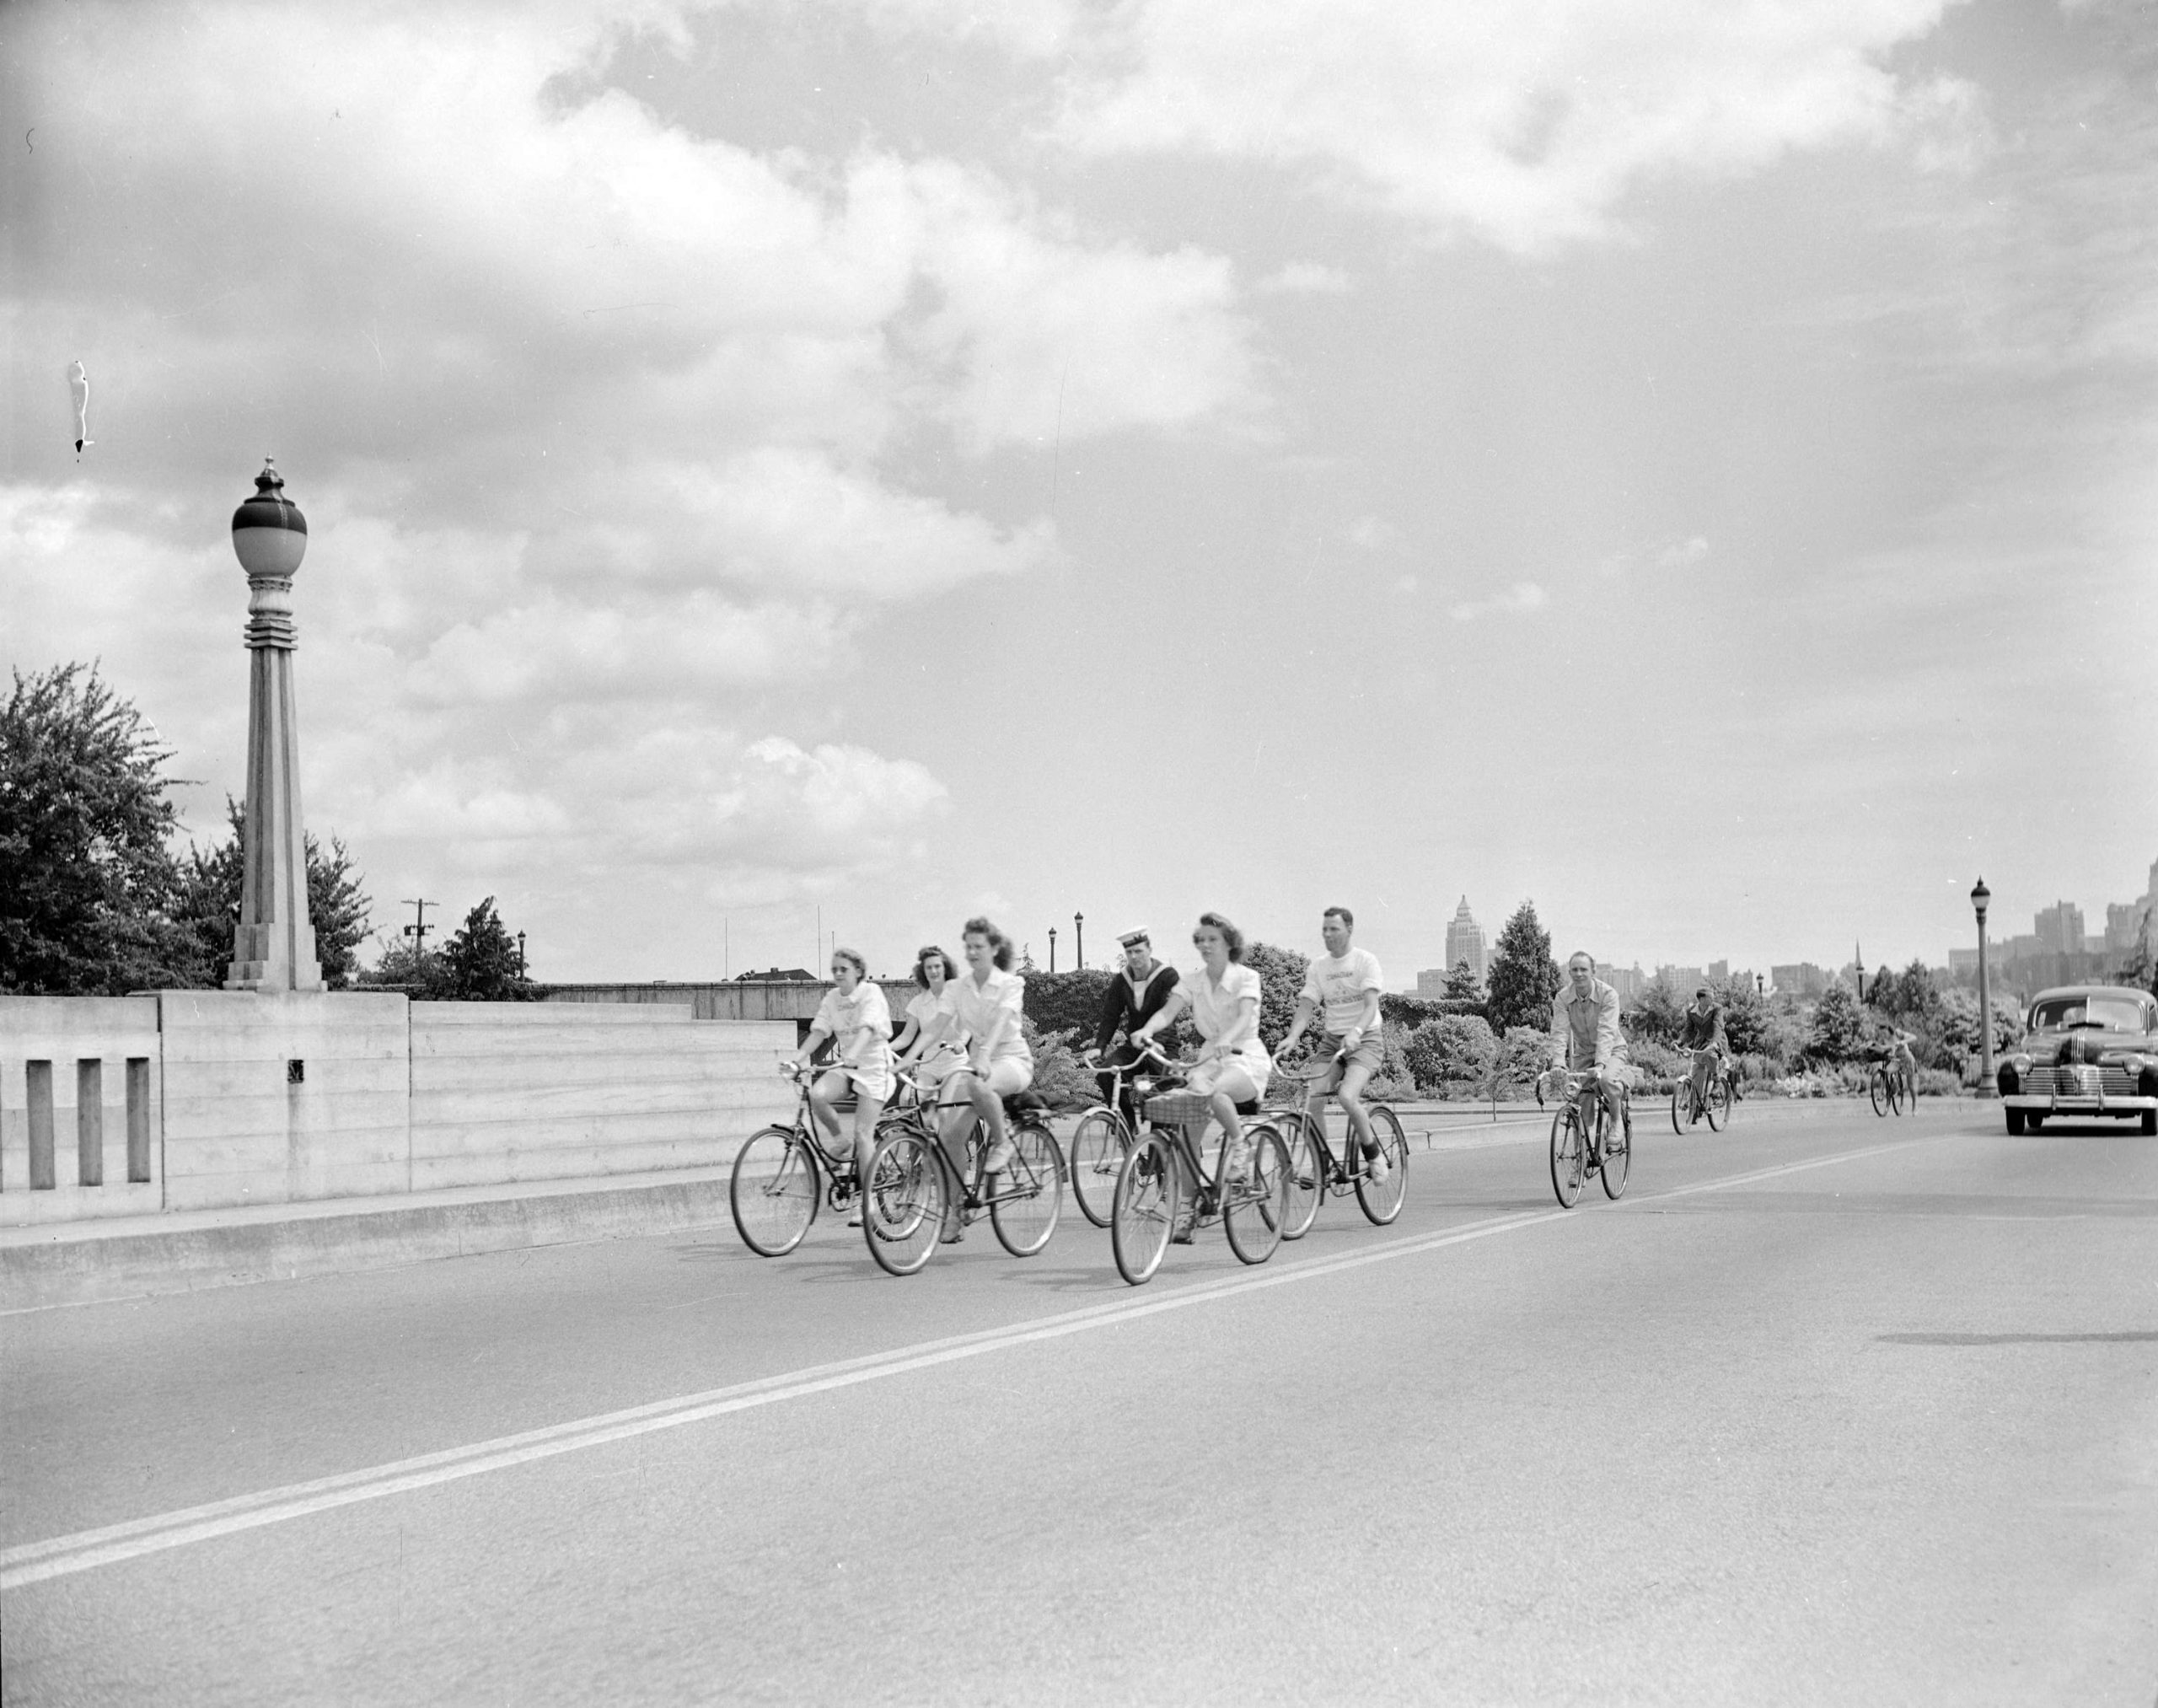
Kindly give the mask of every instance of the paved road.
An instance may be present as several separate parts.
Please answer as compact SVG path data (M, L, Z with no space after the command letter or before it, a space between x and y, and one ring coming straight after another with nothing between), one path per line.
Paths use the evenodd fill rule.
M1678 1138L1648 1125L1629 1198L1555 1211L1537 1133L1507 1129L1415 1156L1405 1215L1382 1231L1336 1200L1305 1243L1245 1270L1214 1230L1136 1292L1117 1281L1105 1237L1070 1215L1047 1254L1022 1264L983 1235L911 1281L884 1278L835 1224L782 1262L750 1259L727 1227L0 1319L0 1629L8 1703L1099 1702L2059 1703L2150 1708L2158 1679L2158 1145L2110 1127L2011 1141L1967 1104L1886 1123L1847 1106L1744 1106L1731 1134Z

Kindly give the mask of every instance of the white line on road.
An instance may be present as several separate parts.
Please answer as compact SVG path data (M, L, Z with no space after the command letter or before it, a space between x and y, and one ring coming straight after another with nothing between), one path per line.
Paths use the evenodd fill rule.
M13 1589L249 1530L738 1412L1270 1288L1297 1283L1565 1219L1575 1212L1553 1210L1502 1216L1436 1233L1402 1238L1337 1256L1250 1270L1165 1292L1141 1293L1031 1322L935 1340L577 1420L352 1472L268 1490L0 1550L0 1591ZM1948 1136L1930 1134L1650 1194L1638 1203L1739 1186L1806 1170L1864 1159Z

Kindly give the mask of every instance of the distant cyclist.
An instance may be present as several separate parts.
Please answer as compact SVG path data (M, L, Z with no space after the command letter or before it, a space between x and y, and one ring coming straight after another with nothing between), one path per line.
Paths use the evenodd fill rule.
M1697 1107L1705 1106L1709 1099L1711 1072L1727 1078L1728 1046L1721 1009L1715 1002L1710 987L1704 984L1698 988L1693 1002L1682 1012L1681 1046L1693 1053L1691 1075ZM1699 1051L1714 1050L1714 1060L1704 1060Z
M1361 1098L1365 1086L1382 1065L1383 1042L1379 997L1383 986L1380 964L1370 952L1352 948L1353 915L1347 907L1329 907L1322 916L1322 934L1328 955L1312 963L1292 1019L1277 1054L1286 1055L1316 1014L1322 1016L1323 1050L1342 1058L1333 1070L1312 1085L1309 1113L1323 1124L1327 1096L1339 1097L1372 1182L1383 1183L1392 1168L1374 1136Z
M919 950L913 975L919 990L905 1006L906 1023L892 1041L899 1068L910 1070L918 1083L934 1088L964 1060L964 1039L937 1029L937 1018L945 985L958 975L958 964L948 953L931 944Z
M1559 1070L1589 1073L1614 1125L1622 1125L1630 1138L1630 1118L1624 1095L1635 1077L1619 1024L1620 1000L1614 988L1595 977L1595 960L1585 952L1577 951L1569 959L1567 980L1553 1004L1551 1029L1554 1056Z
M856 1098L852 1147L859 1178L866 1178L876 1121L894 1088L888 1042L892 1031L888 1002L881 987L867 978L866 959L856 949L836 948L829 967L835 986L823 998L805 1040L793 1061L804 1069L828 1038L835 1045L832 1065L810 1084L808 1100L819 1125L837 1147L841 1127L835 1105L852 1089ZM849 1226L861 1225L858 1207Z
M942 1082L938 1099L942 1143L956 1178L966 1179L966 1140L977 1117L988 1130L990 1142L981 1168L985 1179L1006 1171L1017 1154L1008 1134L1001 1099L1025 1090L1032 1082L1035 1065L1023 1032L1023 979L1009 970L1015 958L1010 939L985 917L967 921L962 939L966 969L946 984L938 1003L942 1037L964 1036L966 1060ZM956 1243L964 1232L958 1204L949 1206L942 1239Z
M1124 951L1124 965L1105 993L1098 1023L1095 1048L1105 1067L1129 1066L1141 1059L1142 1052L1131 1040L1109 1053L1112 1040L1120 1030L1130 1041L1159 1013L1178 990L1179 976L1177 969L1153 959L1149 933L1137 929L1119 937ZM1128 1126L1136 1131L1138 1116L1127 1082L1120 1111ZM1113 1095L1118 1076L1106 1071L1097 1077L1104 1102Z

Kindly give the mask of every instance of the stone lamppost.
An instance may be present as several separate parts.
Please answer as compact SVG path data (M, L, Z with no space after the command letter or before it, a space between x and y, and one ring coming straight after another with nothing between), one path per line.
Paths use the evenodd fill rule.
M308 530L301 511L287 498L272 461L267 458L254 495L234 511L232 525L234 550L250 583L250 616L244 634L250 656L249 744L240 914L226 988L267 993L324 989L309 913L299 772L297 712L292 653L297 643L291 599L292 580L305 553Z
M1980 1035L1982 1053L1980 1081L1974 1094L1980 1098L1993 1097L1995 1088L1995 1072L1989 993L1989 963L1986 921L1990 894L1981 876L1970 894L1977 920L1978 937L1978 975Z

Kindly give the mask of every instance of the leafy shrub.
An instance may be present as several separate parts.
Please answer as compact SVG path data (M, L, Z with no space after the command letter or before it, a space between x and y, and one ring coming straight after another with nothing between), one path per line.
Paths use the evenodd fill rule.
M1499 1055L1499 1043L1486 1020L1471 1014L1447 1014L1424 1022L1404 1038L1403 1062L1420 1091L1442 1094L1449 1090L1484 1089Z
M1077 1059L1070 1031L1044 1031L1038 1027L1030 1015L1023 1015L1022 1033L1034 1058L1033 1088L1055 1109L1066 1111L1099 1102L1099 1089L1092 1073Z
M1045 1032L1068 1033L1079 1043L1092 1045L1104 998L1115 974L1103 969L1087 968L1053 974L1036 972L1025 975L1023 997L1025 1016Z

